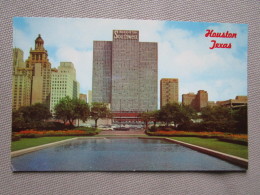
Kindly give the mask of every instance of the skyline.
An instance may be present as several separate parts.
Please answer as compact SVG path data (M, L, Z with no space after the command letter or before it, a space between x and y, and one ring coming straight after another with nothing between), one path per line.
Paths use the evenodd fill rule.
M77 73L77 79L80 83L81 93L86 93L92 89L92 63L93 41L97 40L112 41L112 30L138 30L140 35L140 41L145 42L158 42L158 87L161 78L179 78L179 100L181 100L181 95L191 92L195 93L199 90L206 90L209 95L209 101L218 101L232 99L239 95L247 95L247 41L248 33L246 24L207 23L193 22L160 21L142 20L95 19L73 18L20 18L13 18L13 47L21 48L24 52L24 61L28 58L30 48L34 46L34 41L40 33L44 41L45 48L48 52L49 58L53 68L59 66L60 62L68 61L74 63ZM224 32L229 31L238 35L236 39L204 37L207 29L213 30L217 32ZM212 46L211 40L215 40L220 43L232 43L232 49L227 49L217 48L212 50L208 48Z

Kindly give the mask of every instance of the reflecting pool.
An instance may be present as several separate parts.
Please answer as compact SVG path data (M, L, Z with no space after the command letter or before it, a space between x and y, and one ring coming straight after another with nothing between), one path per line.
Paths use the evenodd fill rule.
M103 138L105 139L83 139L75 140L59 145L47 148L12 158L12 166L14 171L244 171L245 169L222 160L167 141L160 139L116 138L118 139Z

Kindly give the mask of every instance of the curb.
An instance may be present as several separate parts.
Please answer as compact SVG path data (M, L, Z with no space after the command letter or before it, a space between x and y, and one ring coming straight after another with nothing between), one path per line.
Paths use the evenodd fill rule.
M247 169L248 167L248 160L243 158L242 158L232 155L227 154L213 150L198 146L175 140L174 139L164 138L165 140L182 145L191 149L207 154L221 159L227 161L231 163Z
M19 156L24 154L29 153L43 149L49 147L62 144L73 140L86 139L83 137L75 137L77 138L73 138L59 141L46 144L38 146L32 147L11 152L11 157L14 157Z

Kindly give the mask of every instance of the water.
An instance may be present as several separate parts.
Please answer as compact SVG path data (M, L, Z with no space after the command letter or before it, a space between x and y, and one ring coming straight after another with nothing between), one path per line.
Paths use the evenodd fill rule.
M55 146L44 149L12 158L12 164L14 171L244 171L244 169L219 159L193 150L164 140L154 139L148 139L128 138L123 139L87 139L75 140L62 145Z

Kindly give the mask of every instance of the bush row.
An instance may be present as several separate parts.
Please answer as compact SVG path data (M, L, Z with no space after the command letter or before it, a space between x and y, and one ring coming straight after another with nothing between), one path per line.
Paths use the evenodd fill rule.
M75 126L66 125L60 122L52 122L34 121L35 122L25 123L22 126L16 127L13 126L12 128L13 132L17 132L28 129L33 128L33 129L42 130L62 130L73 129L74 127Z
M219 132L196 132L178 131L174 130L170 131L164 130L159 130L155 132L148 130L146 132L147 135L152 136L158 136L177 137L190 137L209 138L215 138L219 140L220 141L224 141L226 142L239 144L244 145L248 145L248 139L247 135L243 134L235 134Z
M101 131L100 130L95 128L89 127L78 127L71 130L49 130L41 131L33 129L25 130L13 133L12 137L12 141L16 141L20 139L21 138L34 138L43 137L62 136L92 136L97 134Z
M209 121L205 121L207 122L202 122L198 123L190 122L183 124L178 125L177 127L169 126L161 126L157 127L153 126L149 128L150 132L155 132L158 130L172 131L173 130L181 130L197 132L206 131L211 132L215 131L220 132L241 133L247 134L247 128L246 128L243 130L239 130L236 128L235 127L233 123L231 121L230 123L225 121L221 122Z

